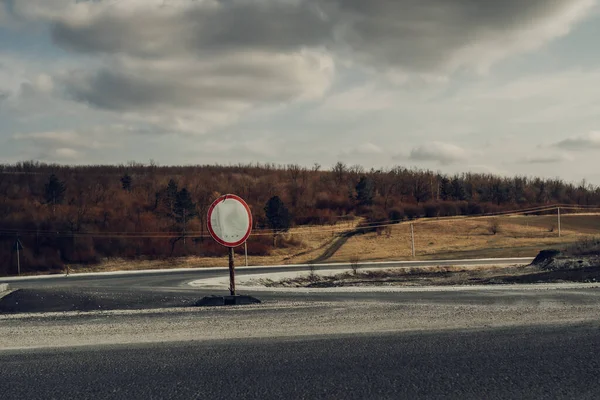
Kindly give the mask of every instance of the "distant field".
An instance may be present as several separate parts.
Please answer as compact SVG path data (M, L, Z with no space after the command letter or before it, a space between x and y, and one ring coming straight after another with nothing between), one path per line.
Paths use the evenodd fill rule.
M559 248L582 238L592 235L600 235L600 215L578 215L574 216L562 216L562 237L558 238L557 217L547 216L509 217L447 220L434 221L430 220L419 221L414 224L416 255L420 259L502 257L516 257L535 256L539 251L550 247ZM353 237L332 257L330 261L346 261L354 257L372 260L384 260L389 259L406 260L411 258L410 224L405 223L393 226L390 232L381 234L373 233ZM494 234L489 230L493 220L499 223L498 233Z
M562 237L558 237L556 216L528 216L489 218L438 220L422 220L414 223L416 259L461 259L496 257L534 257L541 250L549 248L561 248L580 239L600 234L600 215L563 215L562 220ZM362 234L351 237L330 257L322 262L347 262L353 259L364 261L393 260L412 260L411 250L410 223L395 224L379 233ZM331 232L332 226L297 229L291 234L300 244L294 247L277 249L270 256L256 257L249 257L249 265L272 265L306 263L321 256L339 238ZM227 266L227 258L210 258L188 257L171 260L135 261L125 260L111 260L98 265L81 267L71 265L72 271L101 271L138 269ZM339 224L339 230L352 230L358 221ZM236 255L236 266L246 265L244 256ZM490 228L495 220L498 224L498 233L492 234Z
M600 215L588 214L576 215L565 215L561 216L561 228L567 230L576 231L581 233L600 234ZM556 230L558 223L557 216L527 216L525 217L514 217L514 223L522 225L547 229L554 227Z

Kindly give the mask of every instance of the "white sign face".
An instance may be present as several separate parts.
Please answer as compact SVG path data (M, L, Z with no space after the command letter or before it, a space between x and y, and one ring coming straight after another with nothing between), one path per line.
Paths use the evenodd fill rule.
M211 206L208 213L208 228L211 235L218 243L228 247L236 247L244 243L250 234L252 223L252 217L248 206L242 199L235 195L224 195L217 199Z

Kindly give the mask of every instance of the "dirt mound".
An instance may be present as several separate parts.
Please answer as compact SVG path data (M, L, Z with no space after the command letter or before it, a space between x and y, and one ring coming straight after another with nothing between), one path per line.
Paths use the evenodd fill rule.
M560 250L557 250L552 249L548 250L542 250L536 257L532 263L532 265L540 265L552 260L553 259L557 257L561 254Z
M594 255L576 256L566 255L557 250L542 250L534 260L531 265L547 271L566 270L571 270L575 269L600 267L600 255Z
M513 284L518 283L523 284L546 283L575 282L584 282L588 283L593 282L600 282L600 267L596 266L597 267L588 267L554 270L516 276L510 276L502 277L497 283ZM484 283L492 283L491 280L488 282L481 282Z

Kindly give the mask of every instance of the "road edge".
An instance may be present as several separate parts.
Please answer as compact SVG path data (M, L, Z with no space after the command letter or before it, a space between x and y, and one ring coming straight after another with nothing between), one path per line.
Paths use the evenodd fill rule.
M10 285L6 283L0 283L0 299L13 292L14 291L10 289Z

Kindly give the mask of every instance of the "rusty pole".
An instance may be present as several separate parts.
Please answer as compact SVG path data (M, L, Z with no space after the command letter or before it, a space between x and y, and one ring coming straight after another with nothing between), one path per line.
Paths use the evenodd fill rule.
M236 293L235 286L235 281L234 260L234 250L231 246L229 249L229 264L230 286L230 294L234 297Z

